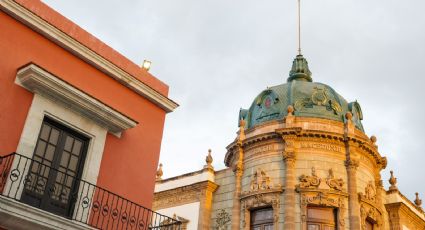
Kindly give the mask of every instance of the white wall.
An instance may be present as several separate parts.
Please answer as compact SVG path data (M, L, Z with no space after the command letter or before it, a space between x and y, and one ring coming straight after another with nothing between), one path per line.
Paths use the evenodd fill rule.
M189 220L187 227L188 230L197 230L198 220L199 215L200 203L199 202L196 202L188 204L173 207L164 209L157 210L158 213L171 217L175 214L178 216L183 218Z

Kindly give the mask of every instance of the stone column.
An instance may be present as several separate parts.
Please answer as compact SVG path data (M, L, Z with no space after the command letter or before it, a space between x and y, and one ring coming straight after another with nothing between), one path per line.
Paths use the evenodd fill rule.
M213 195L214 191L218 188L218 185L210 181L207 181L205 185L201 190L200 197L200 205L198 221L198 229L210 229L211 227L210 223L211 219L211 214Z
M346 159L345 163L347 174L348 201L349 214L350 230L361 230L360 211L360 207L358 199L357 186L357 169L359 165L359 161L355 157L350 140L354 137L355 133L355 126L352 121L352 114L348 111L345 116L346 120L344 130L344 139L346 150Z
M235 174L235 189L233 197L232 220L232 230L240 230L240 223L241 205L240 200L242 176L243 174L243 150L239 147L238 146L239 158L238 162L234 165L234 169L233 170Z
M360 230L361 225L360 218L360 208L358 200L357 187L357 182L356 175L359 164L358 160L350 159L349 159L345 161L345 162L347 173L347 178L348 182L347 184L349 197L348 198L349 217L350 225L350 230Z
M294 148L295 136L283 136L284 144L283 159L285 163L286 168L285 169L285 180L284 187L285 185L284 198L284 229L289 229L287 230L295 229L295 198L296 200L295 193L296 180L295 175L295 152Z

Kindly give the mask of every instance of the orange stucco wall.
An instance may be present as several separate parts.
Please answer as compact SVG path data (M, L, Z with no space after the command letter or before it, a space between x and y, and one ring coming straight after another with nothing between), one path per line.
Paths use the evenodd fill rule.
M123 132L121 139L108 133L103 156L98 181L98 185L147 207L151 207L154 185L154 176L156 171L162 136L165 115L164 111L146 99L132 91L93 67L14 19L0 10L0 146L0 155L5 155L15 151L23 128L27 113L31 104L33 94L14 83L18 68L28 63L33 62L69 83L139 122L136 127Z

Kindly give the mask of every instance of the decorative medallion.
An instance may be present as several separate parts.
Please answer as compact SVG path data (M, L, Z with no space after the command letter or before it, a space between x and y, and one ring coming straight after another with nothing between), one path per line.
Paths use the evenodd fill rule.
M328 91L326 87L322 88L320 88L316 86L313 90L312 94L310 98L305 98L299 99L295 101L294 106L295 110L300 111L304 110L306 108L314 108L314 106L324 106L329 111L333 111L335 115L341 114L342 110L341 105L335 100L330 99Z

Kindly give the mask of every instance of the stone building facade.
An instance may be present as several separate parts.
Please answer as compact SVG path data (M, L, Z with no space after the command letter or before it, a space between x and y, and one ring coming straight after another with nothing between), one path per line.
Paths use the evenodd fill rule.
M348 102L333 89L325 84L313 82L307 62L303 55L298 55L294 61L287 83L268 88L258 95L248 110L240 109L239 128L236 139L227 146L227 151L224 161L227 168L216 171L211 166L212 160L211 153L207 155L205 169L172 178L162 179L162 167L158 172L154 198L153 209L166 215L174 215L185 220L184 226L188 229L268 229L303 229L425 229L425 214L418 196L414 202L409 201L396 187L397 180L391 175L390 182L391 186L388 190L384 188L380 172L387 166L387 159L380 154L374 136L368 137L365 133L361 122L363 117L359 102Z

